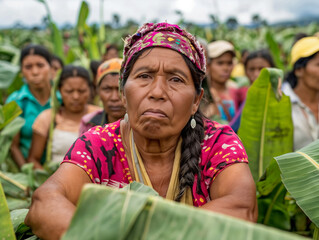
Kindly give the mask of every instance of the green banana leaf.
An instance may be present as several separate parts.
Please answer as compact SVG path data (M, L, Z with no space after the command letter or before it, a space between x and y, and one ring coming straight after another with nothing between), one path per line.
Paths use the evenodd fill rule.
M53 21L50 24L51 31L52 31L51 35L52 39L53 47L54 54L58 56L63 60L65 59L63 47L63 40L61 32Z
M291 106L290 99L282 93L280 89L283 78L283 74L281 70L272 68L264 68L257 79L248 90L246 101L241 118L241 123L238 134L242 141L247 153L250 164L249 164L253 177L256 182L262 176L273 157L292 151L293 147L293 125L291 115Z
M9 154L10 147L14 137L20 130L23 125L24 125L25 121L23 118L19 117L17 118L16 118L3 128L0 132L0 147L1 145L0 152L0 164L4 163L7 158Z
M8 103L3 106L0 105L0 113L1 117L0 122L0 130L1 130L12 121L22 113L22 111L18 104L14 101Z
M49 7L46 0L35 0L41 3L45 6L47 12L47 16L49 21L49 25L51 32L51 41L53 45L53 50L54 54L58 56L63 60L64 60L63 42L62 34L54 22L52 18L52 15Z
M88 19L89 11L89 7L86 1L83 1L82 0L80 9L76 26L77 30L79 34L83 34L85 28L87 17Z
M275 40L274 37L274 35L269 29L266 33L265 38L269 48L272 55L277 68L282 69L280 70L285 70L283 62L281 58L281 50L278 44Z
M20 53L19 48L17 48L10 44L10 45L5 44L5 45L0 46L0 60L1 60L12 63L14 65L18 65L19 61Z
M11 84L12 84L20 70L19 66L13 64L9 62L0 60L0 89L4 89L2 90L8 89Z
M284 184L288 191L295 200L300 207L315 225L319 228L319 206L318 202L319 196L319 140L317 140L312 143L296 152L292 153L288 153L281 156L275 157L278 163L281 173L281 177Z
M76 212L72 220L69 228L62 239L134 239L202 239L234 239L238 240L243 239L247 240L252 239L282 239L280 240L304 239L303 237L264 226L208 211L167 200L150 193L120 190L98 185L88 184L84 188L81 194ZM139 188L149 188L144 185Z
M15 240L15 235L13 229L12 223L11 222L10 215L8 207L4 193L2 187L1 182L0 185L0 239L11 240Z

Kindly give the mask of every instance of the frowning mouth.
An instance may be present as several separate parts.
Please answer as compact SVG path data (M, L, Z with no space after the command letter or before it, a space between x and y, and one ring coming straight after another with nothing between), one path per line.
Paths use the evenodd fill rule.
M167 116L164 112L158 109L149 109L147 110L141 115L146 116L150 116L162 118L166 118Z

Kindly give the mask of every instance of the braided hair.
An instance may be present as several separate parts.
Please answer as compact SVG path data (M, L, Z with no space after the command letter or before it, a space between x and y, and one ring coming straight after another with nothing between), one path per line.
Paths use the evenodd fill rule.
M200 186L201 173L200 171L199 164L201 152L201 144L204 138L204 127L203 116L199 109L193 116L196 122L196 126L193 130L190 125L191 117L185 127L182 130L181 135L182 139L181 154L180 168L179 175L179 192L175 198L175 201L179 202L189 186L191 190L195 180L195 175L197 175L197 188L201 187ZM183 58L190 70L193 80L196 92L199 95L201 92L201 83L204 75L186 56L182 55ZM146 50L151 51L149 50L153 48L148 48L136 53L132 56L131 60L126 67L121 84L120 89L123 90L125 84L132 69L134 64L137 60L143 53Z

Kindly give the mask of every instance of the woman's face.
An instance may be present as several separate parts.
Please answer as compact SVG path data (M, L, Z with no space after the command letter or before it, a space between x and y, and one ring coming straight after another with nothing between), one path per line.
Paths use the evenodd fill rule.
M50 64L46 61L46 59L41 56L37 55L28 55L22 60L21 69L22 73L26 80L30 88L38 89L42 89L46 87L50 87L51 72L51 68Z
M268 61L263 58L259 57L251 59L247 62L245 70L247 76L251 83L253 83L258 77L262 68L266 68L271 67L271 66Z
M77 77L70 77L65 80L60 88L61 95L63 100L64 106L67 110L73 113L79 113L83 111L88 100L90 95L90 91L89 86L86 80L81 77L75 76Z
M55 79L56 75L58 71L58 70L62 69L62 66L58 60L54 60L51 62L52 70L52 79Z
M301 80L305 86L306 85L309 88L314 90L319 91L319 53L318 53L310 60L309 60L305 68L302 68L298 70L296 70L297 72L296 74L298 78L298 85Z
M118 74L114 75L110 74L107 74L101 81L98 89L99 95L104 107L104 111L108 114L109 121L115 121L123 117L126 111L122 101L120 97L119 90L119 76Z
M212 59L209 65L209 73L211 81L221 84L227 83L225 82L230 79L231 73L233 69L233 57L232 53L228 52L227 52L216 58Z
M123 100L126 107L132 129L148 139L160 139L174 137L178 136L191 117L197 110L202 94L198 95L196 93L191 73L182 56L177 52L173 50L158 47L144 52L135 63L131 71L124 88Z

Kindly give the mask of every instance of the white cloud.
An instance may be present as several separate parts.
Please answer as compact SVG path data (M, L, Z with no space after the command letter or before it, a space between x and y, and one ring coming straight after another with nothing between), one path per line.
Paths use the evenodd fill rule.
M116 13L120 15L122 24L128 19L133 19L139 22L151 21L155 19L162 21L175 22L179 19L174 10L181 10L186 20L199 23L206 23L210 21L209 14L217 14L223 22L230 16L236 17L240 23L245 24L250 23L252 14L258 14L264 19L271 23L277 21L288 20L309 14L314 14L319 5L318 0L283 0L279 1L273 0L262 1L250 0L157 0L118 0L114 1L108 0L104 0L104 20L109 22L112 18L112 14ZM43 4L35 0L0 0L0 26L9 26L19 21L26 25L39 25L42 19L46 14ZM53 19L59 24L70 23L75 25L80 5L82 0L47 0L52 13ZM99 22L100 14L100 0L89 0L90 11L89 22Z

